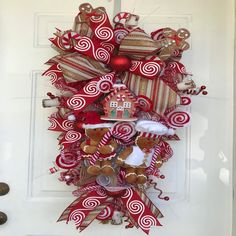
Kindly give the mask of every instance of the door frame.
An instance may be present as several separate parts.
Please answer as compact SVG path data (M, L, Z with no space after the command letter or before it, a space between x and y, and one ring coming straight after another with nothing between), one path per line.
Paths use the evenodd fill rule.
M232 236L236 236L236 200L235 196L236 192L236 107L235 109L236 103L236 92L235 94L236 88L236 79L235 81L236 75L236 28L235 30L236 24L236 0L234 0L234 22L232 22L234 31L234 69L233 73L234 77L233 86L233 161L232 173L233 195L233 200L232 219Z

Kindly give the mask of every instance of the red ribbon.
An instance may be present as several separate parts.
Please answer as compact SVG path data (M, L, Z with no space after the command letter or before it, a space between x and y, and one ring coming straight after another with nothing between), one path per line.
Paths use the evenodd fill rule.
M59 39L54 42L54 40L51 41L59 48L64 50L66 45L69 48L65 51L67 52L75 51L88 57L105 64L109 64L114 54L114 50L117 46L115 39L114 30L112 27L107 14L106 13L98 14L97 16L95 11L86 15L89 17L90 27L93 33L93 38L89 37L80 35L75 33L73 37L74 40L71 42L64 42L63 37L69 40L72 32L66 32L62 35L58 35ZM104 94L104 91L100 90L94 87L95 83L100 81L103 76L99 76L92 79L72 97L67 100L67 106L71 109L77 114L81 112L85 107L92 103ZM146 60L132 60L132 67L126 72L138 75L145 78L153 80L159 78L160 74L164 70L164 65L162 61L158 60L158 57L154 56ZM62 86L61 77L61 70L56 75L56 80L58 80L58 87L64 87L64 85ZM176 35L169 37L175 41L177 46L181 43L181 39ZM90 87L93 87L94 93L94 97L89 92L91 91ZM114 79L116 72L111 70L109 74L113 74ZM49 68L49 72L51 72L53 68ZM106 91L110 91L109 87ZM170 86L168 83L165 85ZM70 43L72 43L70 48Z
M161 226L160 222L156 218L151 211L145 204L137 193L137 192L130 188L127 188L125 194L121 198L122 201L126 207L130 215L140 228L147 234L149 233L151 225L152 226Z
M77 204L73 206L69 213L67 220L67 222L70 221L74 221L77 229L79 228L90 212L94 210L97 207L101 205L105 202L108 197L108 196L104 190L105 189L98 189L100 190L90 192L87 196L83 197Z
M65 216L61 217L61 220L74 221L77 229L80 228L87 216L94 211L98 209L99 206L103 206L100 211L96 212L96 216L91 218L91 222L89 222L88 226L92 222L101 211L111 202L115 200L113 198L120 199L123 204L124 204L124 208L128 211L129 215L132 219L133 222L136 222L136 226L141 228L148 235L151 226L161 226L160 222L158 221L156 217L134 189L130 188L125 189L121 191L114 192L110 192L101 186L99 189L90 192L82 197L79 198L73 206L69 206L64 212L67 212L66 219Z
M73 109L75 114L77 114L83 111L85 107L86 107L90 104L91 104L103 94L104 94L103 88L105 87L108 91L112 88L113 83L115 80L115 74L116 73L112 72L111 73L101 76L95 78L91 80L81 89L74 95L68 99L67 98L66 105L71 109Z

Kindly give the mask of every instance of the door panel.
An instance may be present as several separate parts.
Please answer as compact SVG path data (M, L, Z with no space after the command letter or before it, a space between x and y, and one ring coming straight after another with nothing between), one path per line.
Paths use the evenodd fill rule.
M162 211L165 217L161 221L163 227L153 228L150 235L171 236L206 236L210 235L221 236L231 236L232 190L232 161L233 87L233 39L234 35L233 14L234 5L232 0L224 2L183 0L175 1L146 0L145 2L140 0L121 1L89 1L94 6L103 5L107 10L110 17L119 10L133 12L140 16L140 27L144 28L148 33L162 27L187 28L191 31L190 50L184 54L183 61L188 71L194 73L194 79L198 85L206 84L209 95L193 97L191 106L192 122L190 127L177 133L183 140L172 144L175 155L161 170L167 178L160 182L160 186L170 198L170 202L163 202L157 201L157 193L150 191L150 196ZM51 37L56 27L63 29L71 28L80 2L76 1L47 1L23 0L19 2L2 0L0 12L2 33L4 37L0 37L1 61L0 68L1 72L2 90L1 96L2 108L1 118L0 167L0 180L9 183L11 190L9 194L0 198L0 210L8 215L8 222L0 227L0 235L9 236L15 235L22 236L70 236L78 234L73 224L55 223L61 213L74 198L71 194L73 187L66 186L57 180L58 174L50 175L47 170L53 165L53 161L58 152L57 148L56 134L47 130L49 124L47 118L53 109L42 109L41 102L47 92L53 90L49 80L41 75L47 67L42 64L54 55L47 38ZM95 222L82 233L93 236L96 232L105 235L142 235L142 231L135 229L124 230L124 225L120 226L103 225Z
M165 216L163 223L164 227L154 230L162 236L177 235L231 235L231 221L232 183L231 179L232 169L232 82L233 35L230 26L233 22L232 11L233 7L230 2L224 3L209 1L205 2L183 1L146 1L146 5L141 1L134 1L133 5L123 0L121 9L135 9L135 13L143 17L143 27L149 32L156 28L166 27L170 26L174 28L186 27L191 31L190 50L184 54L183 61L188 71L194 73L194 80L200 85L205 84L209 93L206 97L200 96L191 98L193 102L191 107L192 119L191 125L186 132L179 135L186 144L175 144L175 154L171 162L166 165L163 171L167 177L163 184L164 189L169 190L168 186L177 186L184 197L177 191L173 191L172 201L160 206ZM173 172L180 173L173 178ZM226 63L222 62L226 59Z

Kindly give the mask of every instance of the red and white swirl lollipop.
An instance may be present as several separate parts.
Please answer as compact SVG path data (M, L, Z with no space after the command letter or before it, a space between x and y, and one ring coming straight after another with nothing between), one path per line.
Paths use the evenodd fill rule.
M61 152L56 158L56 162L55 162L58 167L64 169L71 169L77 166L80 160L80 159L76 153L75 152L65 151L61 151Z
M123 28L116 28L118 29L114 29L114 34L116 43L119 44L120 44L122 40L129 32L127 29Z
M182 111L173 111L168 114L167 113L167 117L168 125L172 127L173 128L181 128L187 125L190 121L190 116L188 112Z
M190 104L191 104L191 100L190 97L186 96L181 96L181 105L186 106Z
M70 146L76 142L77 142L82 138L82 134L76 131L72 130L68 131L67 131L61 140L60 143L63 147L64 148L66 148Z
M151 111L152 111L153 107L153 104L151 100L147 97L143 95L139 95L137 98L137 101L138 105L137 105L141 110L146 112Z
M112 80L104 78L104 79L99 80L96 85L98 91L105 93L106 93L110 92L112 87L113 87L113 83Z
M123 141L128 141L136 134L135 125L133 122L116 122L113 126L112 130L112 134L114 137L119 139Z

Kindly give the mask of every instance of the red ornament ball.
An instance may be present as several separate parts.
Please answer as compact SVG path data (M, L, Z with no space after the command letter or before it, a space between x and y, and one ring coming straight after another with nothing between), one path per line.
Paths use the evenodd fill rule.
M160 176L161 179L165 179L165 176L163 175Z
M117 72L121 72L127 70L131 67L131 61L128 57L124 56L113 56L111 59L110 64L111 68L115 71Z

